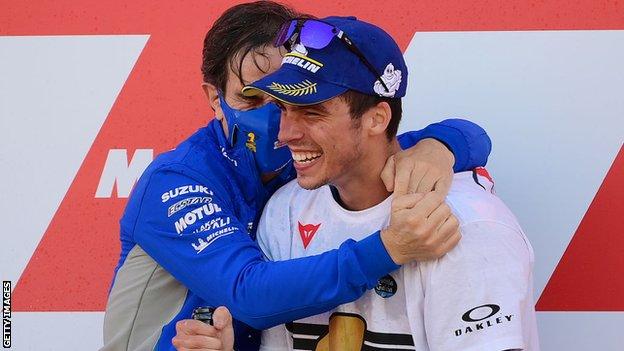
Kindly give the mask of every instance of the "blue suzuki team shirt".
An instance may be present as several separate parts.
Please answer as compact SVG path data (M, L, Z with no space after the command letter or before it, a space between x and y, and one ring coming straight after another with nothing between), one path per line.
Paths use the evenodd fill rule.
M176 321L190 318L194 307L227 305L235 319L236 350L257 350L259 343L259 330L324 312L341 304L357 300L366 290L375 286L379 278L398 268L385 250L378 231L359 242L348 240L337 249L315 256L278 262L267 262L255 241L255 229L264 205L275 190L297 176L291 163L278 177L267 184L261 182L252 154L244 147L230 147L219 122L214 120L173 149L158 156L145 171L135 186L120 223L121 254L109 296L104 325L104 350L131 350L140 349L171 350ZM401 146L406 149L424 138L435 138L446 144L455 154L455 172L485 165L491 148L490 139L482 128L466 120L448 119L419 131L406 133L398 137Z

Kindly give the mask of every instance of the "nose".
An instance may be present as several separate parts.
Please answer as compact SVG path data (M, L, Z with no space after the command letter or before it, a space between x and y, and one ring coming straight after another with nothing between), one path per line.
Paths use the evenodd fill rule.
M278 139L280 143L286 144L291 143L298 140L302 138L304 134L301 125L298 121L296 114L291 111L289 113L288 109L283 109L281 113L279 133L278 134Z

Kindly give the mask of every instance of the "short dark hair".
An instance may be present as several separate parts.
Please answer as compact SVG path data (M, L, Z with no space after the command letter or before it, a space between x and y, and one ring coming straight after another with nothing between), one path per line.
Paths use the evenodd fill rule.
M271 44L282 24L287 21L299 16L294 10L281 4L271 1L259 1L234 6L225 11L217 20L205 36L203 50L202 72L204 81L214 85L224 93L229 72L231 69L244 84L241 76L242 62L246 55L253 51L262 54L258 49ZM237 67L235 66L237 59L241 59Z
M401 98L391 98L367 95L353 90L349 90L340 96L345 102L346 102L350 109L350 114L353 119L360 119L364 113L381 102L385 102L389 104L391 111L391 119L386 130L386 135L389 141L396 137L398 131L398 127L402 116L402 102Z

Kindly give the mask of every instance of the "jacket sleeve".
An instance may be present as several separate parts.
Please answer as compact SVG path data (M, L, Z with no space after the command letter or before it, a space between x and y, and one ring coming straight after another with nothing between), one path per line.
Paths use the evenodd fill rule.
M433 138L443 143L453 152L455 159L454 172L459 172L469 170L478 167L484 167L491 151L491 141L485 130L475 123L461 119L447 119L437 123L430 124L422 130L407 132L398 136L399 143L403 149L414 146L419 141L426 138Z
M315 256L278 262L266 262L261 250L248 234L246 227L235 215L234 206L228 192L215 181L211 181L189 170L153 172L143 196L134 231L134 239L151 257L183 284L209 304L215 306L226 305L235 318L257 329L263 329L327 311L341 304L356 300L368 289L372 288L380 277L398 268L385 249L377 232L358 242L348 240L337 249Z

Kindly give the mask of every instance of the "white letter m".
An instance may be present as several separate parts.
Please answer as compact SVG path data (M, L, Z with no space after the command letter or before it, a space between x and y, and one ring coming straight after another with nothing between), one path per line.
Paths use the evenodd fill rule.
M127 149L110 149L95 195L96 198L111 198L114 186L116 184L118 198L127 198L129 195L135 183L140 176L153 159L153 149L137 149L134 154L130 162L128 164Z

